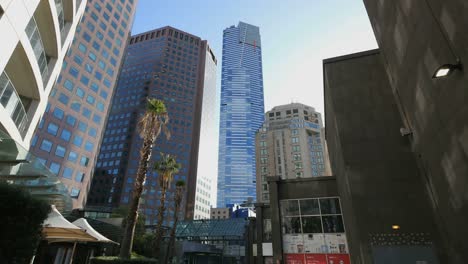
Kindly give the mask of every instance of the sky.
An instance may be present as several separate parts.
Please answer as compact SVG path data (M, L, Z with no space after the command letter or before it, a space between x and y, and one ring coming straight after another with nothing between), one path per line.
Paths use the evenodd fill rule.
M242 21L260 27L263 65L265 112L276 106L296 102L302 103L313 107L324 115L323 83L322 76L322 59L378 48L362 0L204 0L139 0L132 35L169 25L207 40L218 60L217 79L217 87L220 91L222 42L223 30ZM208 158L199 158L198 173L212 179L212 185L216 187L218 142L215 138L208 149L200 150L200 153L210 153ZM216 193L212 192L212 204L215 204Z
M208 41L218 59L218 89L220 89L220 83L222 44L222 33L224 29L241 21L259 26L262 40L262 48L265 106L265 112L276 106L293 102L298 102L315 107L319 112L324 113L322 70L322 59L377 48L376 42L362 0L290 0L286 1L272 0L139 0L136 16L131 34L136 34L168 25L198 36Z

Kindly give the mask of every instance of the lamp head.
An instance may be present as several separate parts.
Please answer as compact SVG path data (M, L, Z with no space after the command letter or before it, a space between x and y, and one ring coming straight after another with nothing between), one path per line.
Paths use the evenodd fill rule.
M445 64L441 66L438 67L435 71L432 77L434 79L436 79L446 77L448 76L456 70L462 70L462 65L460 61L459 59L456 64Z

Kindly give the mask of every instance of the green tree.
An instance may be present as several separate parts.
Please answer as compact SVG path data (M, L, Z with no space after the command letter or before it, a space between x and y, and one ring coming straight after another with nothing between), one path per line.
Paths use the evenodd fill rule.
M174 201L175 203L174 213L173 218L174 220L170 235L170 239L168 245L166 253L166 259L165 263L170 263L172 262L173 254L173 250L174 246L176 229L179 218L179 215L185 191L185 181L181 180L180 180L175 183L176 189Z
M158 181L161 193L160 198L160 205L158 209L157 219L157 223L155 231L155 237L154 256L159 256L160 247L160 243L162 239L163 233L162 226L164 218L164 213L166 209L165 204L166 198L166 194L172 181L174 174L178 173L181 167L181 163L177 163L175 156L168 154L160 153L161 159L155 163L154 169L158 172Z
M146 111L138 123L138 127L140 135L143 139L143 144L140 150L140 159L134 186L128 214L126 220L126 224L119 254L120 258L129 259L133 244L133 240L138 213L141 195L143 190L149 161L154 143L159 135L163 132L168 140L170 137L170 133L167 126L169 119L166 107L163 101L155 99L148 99L148 102Z
M50 205L46 201L35 198L28 192L18 187L10 185L4 182L0 182L0 210L1 214L0 221L0 263L8 263L12 264L21 263L29 263L41 239L42 224L47 217L51 209Z

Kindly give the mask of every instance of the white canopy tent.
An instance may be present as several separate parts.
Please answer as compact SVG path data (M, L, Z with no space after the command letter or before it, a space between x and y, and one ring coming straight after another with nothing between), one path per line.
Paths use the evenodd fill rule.
M95 242L100 243L110 243L119 244L102 235L89 225L89 223L83 218L78 219L72 223L63 217L53 204L52 209L47 218L43 224L43 230L42 230L44 238L48 243L66 242L73 243L73 247L70 251L65 248L60 248L56 254L54 263L72 263L77 243Z
M98 242L107 243L113 243L118 245L119 244L115 242L102 235L93 228L91 226L87 221L87 220L83 218L80 218L73 222L72 223L72 224L81 228L88 234L92 236L97 239Z

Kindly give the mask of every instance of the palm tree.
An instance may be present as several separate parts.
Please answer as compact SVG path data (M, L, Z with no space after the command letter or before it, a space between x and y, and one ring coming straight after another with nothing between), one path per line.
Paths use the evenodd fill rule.
M165 263L171 263L172 259L172 255L175 238L176 228L177 226L179 213L182 202L184 196L185 188L185 181L181 180L180 180L175 183L176 188L175 197L174 199L175 205L173 218L174 220L170 235L170 239L168 245L166 253L166 259Z
M162 131L168 140L170 137L170 133L167 127L169 120L168 114L164 102L157 99L149 98L146 111L140 120L138 126L140 137L143 138L143 144L140 150L140 158L139 165L133 190L132 199L129 208L124 235L123 237L119 257L125 259L129 260L133 244L133 240L138 214L139 205L141 196L146 178L147 169L152 150L153 144Z
M174 174L178 173L181 167L181 163L177 163L175 156L168 154L161 153L161 159L155 163L154 169L158 172L158 180L161 194L160 195L160 205L158 210L157 219L157 223L155 231L156 232L155 237L154 256L157 257L159 256L160 246L160 242L162 238L163 234L162 225L163 223L164 213L166 209L165 204L166 197L166 193L172 181Z

